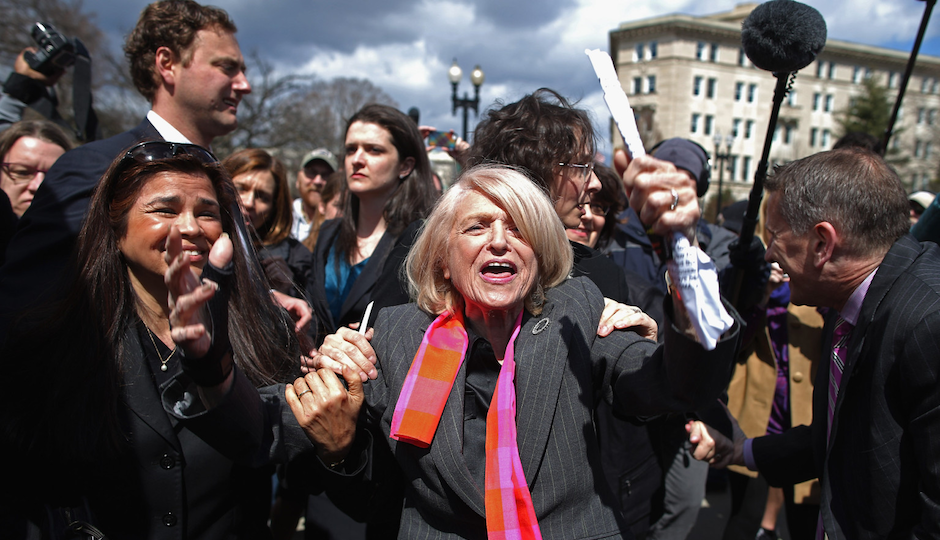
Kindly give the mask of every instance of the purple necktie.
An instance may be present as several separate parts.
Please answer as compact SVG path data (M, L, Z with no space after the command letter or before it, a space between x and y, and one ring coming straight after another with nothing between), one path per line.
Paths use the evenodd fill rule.
M845 365L849 340L853 325L845 320L840 316L836 323L833 334L832 343L832 350L830 360L830 372L828 394L828 408L827 441L831 433L831 426L837 397Z
M839 317L833 332L831 357L830 358L830 372L828 394L828 408L827 441L830 440L833 415L847 355L849 341L853 327L851 323ZM823 524L822 513L820 511L817 527L816 540L822 540L826 538Z

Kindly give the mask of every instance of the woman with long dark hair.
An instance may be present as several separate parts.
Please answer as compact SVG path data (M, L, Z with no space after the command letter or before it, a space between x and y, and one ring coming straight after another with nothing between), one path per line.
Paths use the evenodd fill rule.
M277 385L264 389L270 411L239 424L240 432L268 433L250 438L268 449L250 457L238 452L238 439L224 422L230 400L260 404L256 387L293 379L301 354L291 319L272 300L240 243L229 240L239 218L232 183L211 154L198 146L154 141L134 146L110 166L93 195L86 221L79 235L72 283L64 300L19 321L1 355L7 385L0 399L0 445L15 463L0 508L17 508L11 515L41 523L43 506L86 506L98 527L111 538L258 538L267 536L272 460L285 461L292 452L313 449L295 421L281 422L285 390ZM216 310L227 315L198 328L176 314L208 298L216 298ZM193 358L191 340L209 336L214 346ZM175 275L193 289L182 296L167 270L170 266L180 267ZM217 399L207 402L206 394L215 388Z
M346 128L344 162L348 192L342 218L325 222L320 230L314 255L314 282L310 289L310 298L314 301L322 336L340 327L359 322L370 299L372 290L389 251L400 233L412 222L426 216L434 202L434 192L429 161L418 127L407 115L387 105L369 104L358 111L349 121Z

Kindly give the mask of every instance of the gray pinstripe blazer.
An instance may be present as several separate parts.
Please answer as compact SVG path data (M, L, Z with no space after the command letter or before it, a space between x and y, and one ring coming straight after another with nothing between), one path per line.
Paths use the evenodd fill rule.
M815 382L813 425L796 427L783 434L756 438L752 447L759 470L776 486L818 476L822 479L821 513L830 539L940 538L940 250L934 243L920 243L908 234L897 241L882 261L864 300L858 322L850 340L845 369L833 417L831 445L826 445L827 393L829 378L829 352L834 320L828 319L823 338L824 354Z
M597 338L596 329L604 302L595 285L585 278L574 278L547 292L547 304L541 316L524 315L523 326L515 344L518 441L521 461L544 538L620 538L618 505L603 476L592 414L601 399L612 400L616 409L630 415L653 415L669 411L694 410L715 399L724 386L733 358L737 333L721 342L715 351L708 352L669 327L664 348L631 332L617 332L606 338ZM462 456L465 366L460 370L445 407L434 441L427 450L388 439L392 415L404 380L424 332L434 318L412 304L383 309L377 320L374 345L378 359L378 378L367 385L368 421L381 428L407 483L400 538L486 538L484 495L474 481ZM547 319L548 327L536 334L536 324Z

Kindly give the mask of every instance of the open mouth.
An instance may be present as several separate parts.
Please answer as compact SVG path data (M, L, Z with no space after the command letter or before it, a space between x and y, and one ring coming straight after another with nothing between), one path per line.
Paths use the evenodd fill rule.
M510 280L516 275L517 270L514 264L503 261L494 261L485 265L480 272L481 276L488 281L499 282Z
M238 105L238 101L233 99L228 98L222 100L224 104L237 109Z

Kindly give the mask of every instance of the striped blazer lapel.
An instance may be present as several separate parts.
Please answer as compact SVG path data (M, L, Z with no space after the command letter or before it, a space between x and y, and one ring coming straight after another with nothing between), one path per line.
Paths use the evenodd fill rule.
M516 345L516 419L519 453L527 483L531 486L543 460L557 407L562 377L567 358L568 345L566 341L571 337L562 335L562 328L557 319L554 305L548 303L540 316L530 316L521 329Z
M832 436L826 452L832 447L837 433L839 414L846 395L845 390L852 384L852 378L865 345L865 338L868 328L876 313L881 307L889 291L893 289L896 281L911 265L921 250L920 244L909 235L896 242L879 266L864 299L857 324L852 332L843 375L833 414L832 425ZM827 342L827 355L831 355L831 331Z

